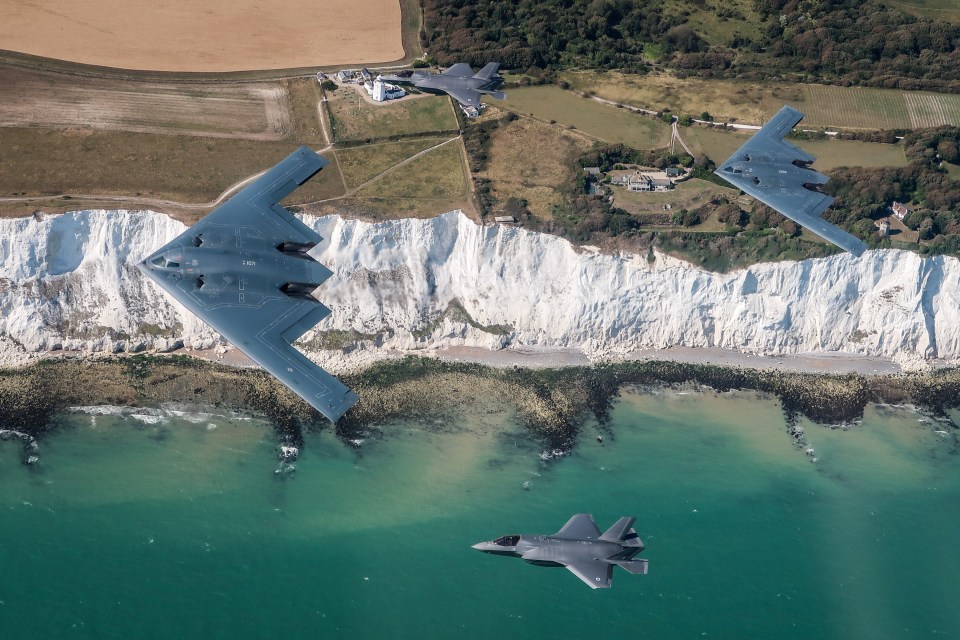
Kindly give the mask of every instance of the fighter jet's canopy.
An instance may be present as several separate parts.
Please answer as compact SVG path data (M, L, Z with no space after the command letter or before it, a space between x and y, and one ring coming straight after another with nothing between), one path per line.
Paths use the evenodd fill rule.
M493 541L494 544L501 546L516 546L520 538L520 535L508 535L499 538Z

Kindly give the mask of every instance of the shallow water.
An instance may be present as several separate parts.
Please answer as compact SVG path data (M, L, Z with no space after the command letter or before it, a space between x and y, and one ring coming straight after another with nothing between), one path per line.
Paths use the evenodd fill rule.
M120 417L77 415L40 445L41 462L35 469L20 465L18 443L0 441L0 628L4 638L246 638L303 636L529 638L628 633L651 638L727 637L854 638L957 636L960 632L953 596L960 588L960 556L954 546L960 523L960 459L957 442L906 409L870 407L862 426L842 431L803 423L818 463L793 446L777 403L749 394L684 393L627 394L615 408L609 430L588 427L575 454L546 464L506 413L463 417L454 425L407 423L354 451L326 432L309 434L294 475L276 476L275 438L269 428L256 421L211 417L196 422L167 418L155 425ZM568 572L474 552L470 544L512 532L549 533L577 512L592 512L603 529L621 515L636 515L651 574L638 577L616 570L613 589L592 591Z

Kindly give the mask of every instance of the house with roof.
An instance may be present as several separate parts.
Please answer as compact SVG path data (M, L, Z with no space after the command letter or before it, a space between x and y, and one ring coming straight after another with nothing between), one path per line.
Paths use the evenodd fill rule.
M891 207L893 213L898 219L902 221L910 212L906 205L898 202L894 201Z

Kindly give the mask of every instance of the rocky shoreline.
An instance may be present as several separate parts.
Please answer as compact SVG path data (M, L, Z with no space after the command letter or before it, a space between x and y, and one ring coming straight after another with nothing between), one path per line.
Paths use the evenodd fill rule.
M960 405L960 368L893 375L828 375L661 361L643 361L546 369L505 368L411 356L377 364L343 380L360 394L361 402L335 425L337 436L350 444L388 430L391 421L414 418L426 420L450 419L465 410L486 407L512 409L531 436L552 450L569 450L577 441L581 428L590 418L606 423L610 408L622 389L683 386L724 391L736 390L757 391L780 399L789 425L800 415L822 424L837 424L859 420L867 403L912 404L958 428L947 418L947 410ZM324 428L328 423L300 399L259 369L240 369L183 356L140 355L97 359L67 358L43 361L25 368L0 370L0 429L39 439L56 426L58 415L71 406L100 404L151 408L170 401L251 411L266 416L283 440L301 445L303 430Z

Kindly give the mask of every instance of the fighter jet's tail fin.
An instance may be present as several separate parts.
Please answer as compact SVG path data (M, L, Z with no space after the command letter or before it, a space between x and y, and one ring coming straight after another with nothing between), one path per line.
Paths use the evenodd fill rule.
M648 560L644 559L628 560L615 560L609 559L606 562L623 568L632 574L646 575L648 572Z
M636 532L632 527L635 521L635 517L622 517L602 535L600 539L608 541L628 544L631 546L638 546L634 544L629 544L633 541L640 542Z
M500 65L500 63L494 62L489 63L473 76L476 79L485 80L489 80L496 76Z

